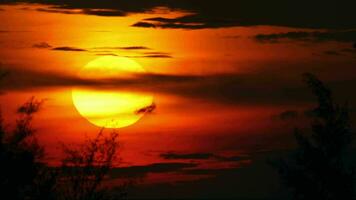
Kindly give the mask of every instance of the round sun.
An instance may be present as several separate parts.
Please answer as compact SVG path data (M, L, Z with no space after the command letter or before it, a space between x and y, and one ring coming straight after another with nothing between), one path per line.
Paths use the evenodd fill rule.
M72 91L72 97L74 105L80 114L93 124L100 127L111 128L120 128L132 125L140 119L145 113L139 111L152 105L153 99L152 95L134 92L107 90L101 90L82 88L74 88ZM79 78L92 79L105 79L124 78L132 75L132 73L142 73L146 71L136 62L131 59L125 57L109 56L105 56L94 60L85 65L79 73Z

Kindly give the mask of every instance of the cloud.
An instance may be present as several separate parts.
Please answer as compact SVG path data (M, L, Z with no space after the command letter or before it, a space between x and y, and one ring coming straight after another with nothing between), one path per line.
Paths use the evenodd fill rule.
M197 153L181 154L170 152L166 153L164 153L159 156L161 157L168 160L185 159L197 159L195 160L204 159L209 159L215 156L211 153Z
M151 48L144 46L124 46L120 47L122 46L117 47L113 46L110 47L110 46L106 47L96 47L93 49L97 49L112 50L150 50Z
M99 53L94 55L101 56L119 56L117 54L111 53Z
M37 48L44 49L51 48L52 46L45 42L39 42L41 43L36 43L32 45L33 48Z
M288 110L284 111L276 115L273 115L272 118L275 119L284 120L288 120L297 119L299 116L299 112L295 110Z
M113 168L110 173L110 178L114 179L117 178L140 178L144 177L149 173L160 173L173 172L177 172L187 168L192 168L198 166L197 164L193 163L155 163L151 164L142 166L133 166L127 167Z
M161 17L151 18L147 18L140 22L135 23L131 26L136 27L141 27L148 28L146 27L160 28L183 29L197 29L212 28L216 28L229 27L238 26L238 22L234 20L229 19L219 18L210 19L202 18L199 15L195 14L191 14L193 15L188 15L180 17L174 18L165 18Z
M36 9L37 11L44 12L56 13L67 14L81 14L92 15L109 17L112 16L126 16L126 13L123 12L119 10L113 9L84 9L76 10L64 9L57 7L53 6L55 7L45 8L40 8Z
M75 47L63 46L61 47L56 47L51 49L51 50L58 51L74 51L79 52L88 51L85 49Z
M142 53L140 54L142 55L134 56L129 56L127 57L140 58L174 58L171 55L171 54L164 52L144 52Z
M267 76L262 77L258 74L213 74L201 76L197 75L159 74L146 73L144 74L136 74L131 78L120 78L120 77L109 79L82 79L75 76L67 75L60 73L41 71L32 71L28 69L17 69L13 67L1 71L7 71L7 75L1 81L0 90L4 92L14 90L34 90L55 87L87 87L95 89L102 89L147 92L160 94L180 96L181 97L202 100L209 102L214 102L228 104L288 104L300 103L313 101L312 94L308 91L306 87L289 82L285 80ZM339 94L346 95L350 93L345 88L356 83L356 79L352 79L348 81L330 83Z
M312 2L305 0L296 2L277 0L264 1L252 0L242 0L238 1L224 0L217 2L209 2L201 0L194 1L194 3L182 0L182 4L178 5L168 3L170 8L187 11L193 13L174 18L166 18L162 17L148 18L133 24L134 27L155 28L186 29L220 28L227 27L250 26L264 25L281 26L300 28L331 29L343 29L354 28L356 24L347 20L356 19L355 15L349 15L354 11L347 6L351 6L349 2L345 1L337 4L332 4L316 0ZM337 8L340 12L332 12Z
M305 32L307 31L287 32L280 33L266 34L258 34L254 36L254 39L259 42L264 43L278 43L287 40L301 41L308 42L327 42L331 41L338 42L355 42L356 40L356 30L347 30L343 31L313 31Z
M132 199L141 199L145 198L150 199L168 199L173 196L176 199L288 199L288 191L281 187L279 178L276 170L266 162L266 160L277 159L289 152L276 152L262 152L252 156L252 161L250 165L241 166L235 165L229 168L208 168L204 169L200 168L187 168L179 172L188 175L200 177L205 176L205 178L175 182L174 184L168 183L164 183L145 185L138 184L132 191L128 191Z
M118 56L117 54L113 53L115 50L132 51L138 51L134 53L138 54L136 55L121 55L125 57L136 58L172 58L171 54L167 53L168 52L150 51L152 49L148 47L144 46L112 46L96 47L88 49L80 48L81 47L65 46L53 47L49 44L46 42L39 42L41 43L36 43L31 46L34 48L45 49L49 49L55 51L63 51L84 52L91 52L98 56Z
M250 158L247 156L224 156L211 153L179 153L171 152L168 152L160 154L160 158L161 157L167 160L214 160L226 162L238 162L243 160L247 160Z
M137 55L127 55L129 56L122 55L126 57L137 58L172 58L172 57L169 53L156 51L148 51L146 50L151 50L151 48L144 46L125 46L119 47L121 46L115 47L116 46L99 47L95 47L90 49L78 48L80 47L66 46L53 47L46 42L43 42L39 43L33 44L32 48L36 48L49 49L55 51L64 51L85 52L90 52L97 53L94 55L103 56L119 56L116 54L112 52L116 50L133 51L137 51Z
M327 51L322 52L326 55L337 56L339 56L343 54L339 52L334 50L329 50Z
M137 110L136 112L135 110L135 114L148 114L152 113L156 110L156 106L157 107L155 103L150 104L152 105L147 106Z
M132 25L134 27L151 28L156 28L156 25L152 23L146 22L137 22Z
M214 28L241 26L250 26L265 25L280 26L302 28L329 29L348 29L356 27L356 16L354 10L354 2L347 0L341 0L337 3L318 0L313 1L305 0L296 1L274 0L265 1L255 0L223 0L217 1L195 0L134 0L108 1L95 0L91 1L81 0L72 1L68 0L33 0L29 1L23 0L4 0L0 4L27 3L34 3L47 5L48 9L42 9L43 12L58 12L68 14L83 14L101 16L117 16L121 17L136 13L151 12L157 8L162 7L188 14L173 18L150 18L137 22L132 26L150 28L171 28L191 29Z
M128 46L126 47L120 47L120 49L127 50L149 50L150 48L143 46Z

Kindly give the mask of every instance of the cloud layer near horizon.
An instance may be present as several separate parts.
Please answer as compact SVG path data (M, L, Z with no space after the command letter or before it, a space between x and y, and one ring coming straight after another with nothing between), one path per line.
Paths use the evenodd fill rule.
M225 74L214 74L202 76L192 75L160 74L153 74L149 73L143 74L135 74L133 78L95 79L82 79L78 77L51 72L37 71L14 69L5 70L6 76L1 80L0 89L3 93L14 90L32 90L55 87L83 87L104 90L122 90L173 95L189 98L199 99L213 102L233 104L282 104L301 103L312 100L311 96L305 87L301 87L301 84L295 84L270 77L263 78L259 75ZM336 85L339 89L345 86L356 82L356 80L350 80L350 81L331 83L332 86Z

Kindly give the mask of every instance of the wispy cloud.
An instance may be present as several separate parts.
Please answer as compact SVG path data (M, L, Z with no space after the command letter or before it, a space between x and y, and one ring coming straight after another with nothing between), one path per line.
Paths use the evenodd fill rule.
M341 42L355 42L356 40L356 30L346 30L344 31L308 31L286 32L279 33L265 34L258 34L254 36L254 39L259 42L266 43L277 43L282 42L288 40L300 41L311 42L328 42L332 41Z
M81 52L88 51L85 49L74 47L64 46L62 47L55 47L50 50L59 51L70 51Z
M191 168L198 166L198 164L192 163L154 163L152 164L140 166L135 166L116 168L112 169L110 173L110 178L114 179L117 178L137 178L144 177L149 173L159 173L174 172L178 172L184 169Z
M181 153L171 152L168 152L160 154L160 158L161 157L167 160L214 160L228 162L238 162L243 160L247 160L250 158L247 156L225 156L212 153Z
M149 114L153 113L156 109L157 107L155 103L152 103L151 105L141 108L136 111L135 110L135 114Z
M36 43L31 46L34 48L36 48L45 49L53 47L49 44L45 42L39 42L41 43Z
M117 51L122 51L119 56L134 58L172 58L171 54L166 52L154 51L153 52L151 48L144 46L109 46L99 47L89 48L85 48L70 46L62 46L54 47L48 43L46 42L40 42L32 45L32 48L45 49L56 51L80 52L84 52L95 53L95 55L100 56L118 56ZM134 55L131 54L134 53Z
M144 46L109 46L105 47L96 47L92 49L95 49L110 50L150 50L151 48Z
M92 15L109 17L112 16L124 16L128 15L126 13L116 9L96 9L84 8L77 10L79 9L74 9L72 10L63 8L55 7L52 7L48 8L40 8L36 9L37 11L53 13L70 14L77 14Z

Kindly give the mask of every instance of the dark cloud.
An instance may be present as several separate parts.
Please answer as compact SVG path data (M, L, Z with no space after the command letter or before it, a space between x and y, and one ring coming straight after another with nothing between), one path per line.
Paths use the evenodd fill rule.
M127 47L120 47L120 49L127 50L149 50L150 48L143 46L129 46Z
M130 56L128 57L139 58L174 58L171 55L171 54L164 52L144 52L142 53L140 54L142 55L134 56Z
M320 28L337 29L356 28L355 22L349 23L348 20L356 18L356 15L352 14L353 10L349 8L350 2L345 1L334 4L323 2L319 0L311 2L304 0L296 2L279 0L262 1L254 0L241 0L239 1L225 0L217 2L209 2L201 0L187 2L189 1L180 1L187 3L181 7L173 5L168 7L191 12L194 13L183 16L174 18L168 18L158 17L145 19L132 25L136 27L153 28L171 28L192 29L215 28L242 26L270 25L291 27L304 28ZM341 12L333 12L336 9Z
M109 17L112 16L126 16L126 13L119 10L111 9L85 9L77 10L63 9L56 7L52 7L48 8L40 8L36 9L37 11L54 13L69 14L81 14L92 15Z
M203 18L196 14L192 14L194 15L188 15L176 18L164 18L160 17L152 18L147 18L140 22L138 22L132 25L132 26L137 27L141 27L148 28L146 27L160 28L183 29L194 29L215 28L230 27L234 26L238 26L238 21L228 19L218 18L213 18L215 19L209 18Z
M58 51L74 51L79 52L88 51L85 49L74 47L64 46L62 47L56 47L51 49L51 50Z
M242 166L236 165L230 168L208 168L204 169L198 168L188 168L179 172L187 175L191 175L199 177L208 175L207 177L193 180L194 181L180 181L173 184L169 183L144 185L137 185L132 191L128 191L131 199L170 199L172 196L175 199L256 199L275 199L277 200L288 199L288 191L283 187L281 187L278 172L270 165L265 161L273 159L277 159L289 152L279 152L271 152L257 153L251 157L252 160L250 165Z
M276 115L272 116L272 118L282 120L288 120L297 119L299 116L299 112L295 110L287 110L285 111L284 111Z
M347 30L345 31L323 31L325 32L318 31L304 32L306 31L288 32L281 33L265 34L258 34L254 36L254 40L255 38L258 42L267 43L276 43L287 40L301 41L310 42L326 42L330 41L343 42L352 42L356 41L356 30Z
M343 54L339 52L334 50L329 50L327 51L322 52L326 55L337 56L339 56Z
M85 52L91 52L98 56L118 56L115 52L116 50L133 51L137 51L134 53L138 55L127 55L129 56L121 55L125 57L136 58L172 58L171 54L166 52L154 51L153 52L151 48L144 46L112 46L96 47L88 49L80 48L81 47L65 46L53 47L49 44L46 42L39 42L41 43L36 43L31 46L34 48L45 49L49 49L55 51L64 51Z
M97 47L93 48L95 53L96 52L111 53L111 51L119 50L134 51L139 55L130 56L126 56L126 57L137 58L172 58L172 56L170 53L157 51L149 51L153 49L150 48L145 46L125 46L121 47L119 46L117 47L113 46L109 46L107 47Z
M36 43L31 46L34 48L41 48L42 49L51 48L52 46L45 42L39 42L41 43Z
M117 54L111 53L99 53L94 55L101 56L119 56Z
M71 87L75 86L86 87L90 87L98 89L107 89L124 90L165 94L179 96L187 98L197 99L208 102L216 102L229 104L295 104L299 104L313 101L312 95L305 86L299 85L272 77L255 75L225 74L215 74L203 76L193 75L152 74L137 74L132 78L119 78L94 80L92 79L81 79L75 76L66 75L59 73L40 71L34 71L22 69L9 68L7 76L1 80L0 89L5 92L12 90L27 90L54 87ZM348 97L349 92L346 88L350 85L354 85L356 80L353 80L330 83L337 92L343 96Z
M214 160L226 162L238 162L243 160L247 160L250 158L247 156L224 156L211 153L179 153L171 152L168 152L160 154L160 158L161 157L167 160L212 160L210 159Z
M132 13L152 12L156 7L165 7L173 10L184 11L191 14L174 18L152 18L141 21L132 25L139 27L198 29L205 28L215 28L239 26L270 25L303 28L334 29L350 29L356 27L356 15L354 11L354 2L347 0L341 0L337 2L317 0L313 1L304 0L296 1L274 0L265 1L255 0L222 0L218 1L194 0L145 0L147 1L137 0L106 1L92 0L94 1L79 0L73 1L69 0L2 0L1 4L26 3L38 3L48 5L48 8L41 11L50 12L60 12L68 14L84 14L102 16L125 16Z
M215 158L220 161L229 162L237 162L245 160L250 160L249 156L230 156L232 157L222 156L216 155Z
M132 57L141 58L172 58L172 56L163 54L152 54L154 55L148 55L138 56L134 56Z
M204 159L202 160L213 158L215 155L211 153L197 153L181 154L170 152L166 153L164 153L159 156L161 157L168 160L185 159L197 159L195 160Z
M150 104L152 105L147 106L137 110L136 112L135 110L135 114L148 114L152 113L156 110L156 106L157 107L155 103Z
M352 54L356 53L356 48L343 48L345 49L341 49L340 52L345 53L354 53Z
M139 22L135 23L131 26L135 27L150 28L156 28L156 25L152 24L154 23L144 22Z
M124 12L119 10L111 9L84 9L83 12L83 14L91 15L102 16L124 16L127 14Z
M156 163L152 164L143 166L135 166L116 168L112 169L110 173L110 178L114 179L117 178L140 178L144 177L149 173L159 173L174 172L178 172L184 169L188 168L192 168L198 166L197 164L193 163Z
M97 49L112 50L150 50L150 48L145 46L127 46L119 47L110 46L106 47L96 47L93 49Z

